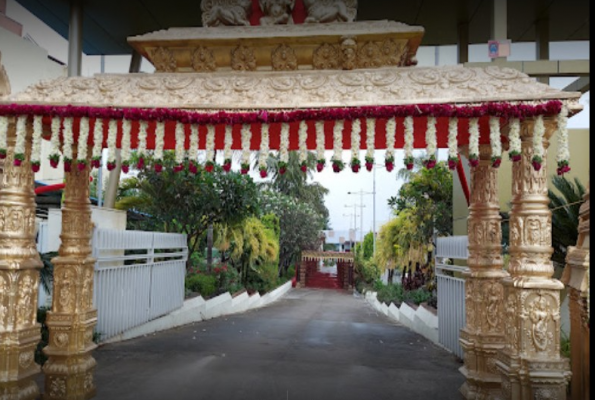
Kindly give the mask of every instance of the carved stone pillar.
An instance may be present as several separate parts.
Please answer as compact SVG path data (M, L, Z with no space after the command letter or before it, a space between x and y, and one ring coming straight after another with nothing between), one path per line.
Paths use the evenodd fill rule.
M589 342L590 338L589 291L590 221L590 201L589 188L584 197L584 202L580 207L577 245L568 248L566 260L567 264L562 277L562 282L568 287L569 293L570 328L571 369L572 373L571 388L571 399L575 400L590 399L590 381Z
M34 180L29 161L30 155L30 146L26 146L26 158L19 168L14 166L15 125L13 121L9 126L7 157L4 161L4 168L0 185L0 399L36 399L39 395L39 388L31 377L39 372L39 367L34 361L34 352L41 337L40 326L36 321L39 279L39 269L43 266L36 248L35 231L35 205ZM31 136L31 125L27 130L29 143Z
M43 368L45 375L45 399L87 399L93 397L96 391L93 379L93 374L96 363L90 352L97 347L93 341L93 333L97 320L97 311L92 308L94 260L91 256L91 233L92 227L89 194L89 166L80 171L75 167L71 172L66 174L65 198L62 209L62 229L59 255L52 260L54 267L54 281L52 309L47 316L47 323L49 330L49 345L43 350L49 358Z
M466 326L460 331L460 343L464 351L464 365L460 370L467 380L460 389L465 399L488 399L501 392L501 379L495 365L497 353L505 344L503 324L503 290L501 279L509 275L503 270L503 260L501 252L501 221L498 191L498 169L492 167L490 145L480 145L480 165L471 169L471 188L468 223L469 253L468 263L469 271L466 275L465 288Z
M513 164L512 196L510 218L510 251L509 276L503 280L504 294L506 345L498 355L497 366L502 376L502 393L505 399L565 399L567 383L570 377L568 361L560 355L560 291L564 286L560 281L552 278L554 270L551 260L551 213L548 207L546 155L544 153L542 167L538 172L532 167L534 119L527 119L521 123L522 159ZM545 132L543 142L545 150L550 145L548 140L556 129L556 120L544 118Z

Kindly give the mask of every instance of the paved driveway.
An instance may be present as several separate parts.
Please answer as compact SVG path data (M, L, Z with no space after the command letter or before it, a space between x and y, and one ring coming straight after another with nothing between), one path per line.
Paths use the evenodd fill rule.
M102 346L93 353L98 362L95 377L98 390L96 399L123 400L127 399L160 400L164 399L181 400L316 400L445 399L461 399L458 389L465 381L457 369L462 365L454 356L422 337L376 313L363 299L342 291L323 289L294 289L278 302L262 309L202 322L124 342Z

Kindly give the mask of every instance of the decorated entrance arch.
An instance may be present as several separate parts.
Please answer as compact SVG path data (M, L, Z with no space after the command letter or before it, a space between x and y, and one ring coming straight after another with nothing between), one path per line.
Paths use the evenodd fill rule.
M345 289L352 289L354 284L354 257L353 253L326 251L302 251L301 258L301 262L296 273L299 283L299 287L333 287ZM322 276L318 271L320 262L330 260L336 264L337 273L335 278ZM336 286L327 284L331 282L324 282L329 278L336 280ZM315 279L324 280L316 282Z
M38 275L41 262L35 247L35 211L33 173L43 161L67 171L60 252L53 262L55 266L53 305L47 319L50 335L44 372L46 399L90 398L95 392L92 336L98 312L92 307L93 261L89 244L92 227L89 200L89 173L98 166L101 149L108 148L108 170L115 166L115 150L121 149L123 168L144 167L130 165L130 152L135 149L141 156L151 150L158 161L166 149L175 150L179 173L196 173L200 166L209 172L215 162L214 150L223 150L226 170L231 168L231 151L242 150L241 171L248 171L251 151L259 151L260 166L269 150L279 150L281 163L286 162L288 151L298 151L304 162L306 151L316 150L320 169L329 165L338 173L348 165L356 172L368 163L371 168L375 149L386 149L385 163L389 171L394 167L394 151L404 149L407 164L414 148L426 148L426 168L434 167L437 148L449 148L449 166L454 169L464 154L472 166L469 229L469 272L466 289L466 326L460 334L465 353L463 394L467 398L562 398L569 378L568 361L560 356L560 282L552 278L551 215L547 205L547 150L550 138L557 132L561 150L557 157L560 174L568 170L566 118L581 110L578 93L561 92L509 68L412 67L424 29L387 21L300 25L171 29L128 39L156 67L156 74L104 74L91 77L62 78L33 85L23 92L0 98L0 157L4 158L0 203L0 386L12 398L36 398L38 389L31 376L39 371L32 357L39 338L39 328L35 321ZM510 225L510 268L503 270L497 176L501 158L506 148L513 162ZM40 141L49 140L53 146L49 160L40 159ZM334 150L331 160L325 160L324 150ZM207 150L199 160L198 150Z

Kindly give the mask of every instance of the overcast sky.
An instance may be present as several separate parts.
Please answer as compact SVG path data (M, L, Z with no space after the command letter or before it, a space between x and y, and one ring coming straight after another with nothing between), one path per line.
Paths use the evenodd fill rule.
M388 174L383 167L378 167L374 173L363 170L356 174L347 169L339 174L333 173L329 163L322 173L316 173L314 179L329 189L331 193L324 199L330 212L330 221L332 229L343 230L353 228L353 205L363 199L363 232L371 231L374 221L373 214L375 209L376 230L384 223L390 219L390 211L387 205L387 199L396 194L402 182L396 180L396 172L402 165L404 151L400 150L395 153L395 170ZM51 56L65 63L68 50L67 41L44 24L13 0L7 0L7 16L23 24L23 36L29 36L40 46L46 49ZM451 65L456 64L456 46L443 46L438 48L434 47L420 47L417 53L418 66ZM550 44L550 59L589 59L589 42L555 42ZM509 61L525 61L536 60L535 44L531 43L512 43ZM106 56L104 73L127 73L131 56ZM569 128L589 128L589 91L580 99L585 109L569 121ZM82 75L89 76L100 72L100 56L83 56ZM489 61L487 45L470 45L469 54L469 62ZM561 89L571 83L576 78L554 78L549 81L551 86ZM143 58L140 71L153 72L153 66ZM383 163L385 150L377 150L375 156L376 162ZM446 148L438 151L438 158L443 161L447 159ZM374 181L377 194L348 195L348 192L358 192L362 191L370 193L374 192ZM357 226L359 232L361 219L359 206L357 212ZM343 160L348 160L350 156L346 151ZM327 161L331 156L333 151L327 151Z

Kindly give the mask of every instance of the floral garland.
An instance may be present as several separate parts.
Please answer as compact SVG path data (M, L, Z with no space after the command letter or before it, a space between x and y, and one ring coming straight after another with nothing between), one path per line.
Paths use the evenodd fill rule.
M280 158L278 167L279 169L279 174L283 175L286 172L288 163L289 135L289 128L290 128L288 123L281 123L280 147L279 145Z
M205 171L212 172L214 168L215 162L215 125L211 124L207 125L206 148L206 152Z
M475 167L479 165L479 118L471 118L469 121L469 164L471 167Z
M42 116L36 115L33 120L33 138L32 142L31 163L31 168L34 173L39 171L40 167L41 148L42 132Z
M250 144L252 135L251 126L248 124L243 124L241 131L242 157L241 155L241 168L240 170L242 174L247 174L250 168Z
M79 124L79 134L77 150L77 167L80 172L85 169L87 165L87 143L90 130L90 123L88 117L81 117Z
M51 148L49 156L50 164L53 168L57 168L60 160L60 136L61 118L57 116L53 116L51 123L51 138L50 142L51 144Z
M385 163L385 167L388 172L392 171L394 167L394 148L395 140L396 122L396 118L392 117L387 120L386 125L386 142Z
M302 120L299 124L298 134L299 148L299 156L300 168L302 172L306 173L307 171L307 128L308 130L307 122Z
M14 162L13 162L15 166L20 166L25 158L25 153L26 131L27 115L22 115L17 118L16 131L16 141L14 151Z
M368 171L372 170L374 163L374 149L375 145L374 141L375 137L375 133L376 119L374 118L366 118L366 143L367 149L365 159L365 164Z
M155 132L155 144L154 159L155 157L154 165L155 171L158 173L162 171L163 165L162 166L163 158L164 143L165 129L165 125L164 121L158 121L156 125ZM109 141L109 134L108 139Z
M491 155L492 166L495 168L499 167L501 163L501 155L502 149L500 135L500 122L499 117L495 117L491 116L489 120L490 132L490 141L492 154Z
M426 152L427 157L424 161L426 168L430 169L435 167L436 163L436 151L437 147L436 130L436 118L433 116L428 116L427 120L426 137Z
M509 142L509 159L513 162L517 162L521 160L521 150L520 127L520 118L514 118L510 121Z
M144 168L145 162L144 158L146 154L146 148L148 132L148 122L143 120L139 121L138 145L137 150L138 157L137 168L140 169Z
M63 126L63 131L64 141L63 145L64 167L64 172L71 172L71 166L73 157L72 153L74 140L73 127L73 117L68 117L64 119ZM114 141L114 150L115 148L115 139Z
M0 116L0 159L5 159L7 155L7 144L8 124L8 117L6 116Z
M127 173L129 172L131 151L131 121L128 119L124 119L122 123L121 153L121 168L122 172Z
M223 170L228 173L231 169L232 163L232 150L231 150L233 138L232 133L233 125L226 125L225 128L224 151L224 155Z
M342 140L343 136L342 134L344 123L342 120L335 120L333 128L333 154L332 159L333 171L337 173L344 169L344 165L342 158Z
M412 156L413 148L413 143L414 139L413 132L414 128L413 127L413 119L410 115L404 118L404 154L405 152L404 163L409 171L413 169L413 154Z
M258 161L259 165L260 177L264 178L268 175L267 168L267 160L269 153L269 125L265 123L261 127L261 141L260 146L259 157Z
M558 165L557 172L558 175L562 175L570 171L569 162L570 156L568 140L568 131L567 127L568 117L568 109L566 105L564 105L558 117L557 125L558 129L558 142L557 165Z
M185 135L184 124L178 121L175 127L175 141L176 139L175 148L175 159L176 165L173 170L176 173L181 171L185 168L184 162L187 157L185 149Z
M543 118L541 115L536 118L534 127L533 142L533 151L532 164L535 170L538 171L541 169L543 161L544 150L543 145L543 137L545 133L545 128Z
M315 121L316 134L317 158L317 163L316 167L318 172L321 172L324 167L325 163L325 157L324 153L325 149L325 140L324 125L324 121Z
M103 119L99 118L95 119L93 134L93 140L92 157L91 166L94 168L100 168L101 166L102 151L103 141ZM139 149L140 159L142 161L142 154ZM146 121L141 121L141 130L142 128L142 123L146 124ZM139 138L141 137L142 133L139 132ZM139 148L140 150L140 143Z
M358 172L361 166L361 162L359 158L360 147L361 139L361 123L360 118L353 120L352 124L351 135L351 159L350 163L352 171L356 173Z
M189 171L193 174L198 174L197 162L198 156L199 132L199 128L198 124L191 124L190 141L188 155L189 159L188 166Z
M451 171L455 169L459 159L458 154L458 144L457 140L458 130L458 117L452 117L449 119L448 142L448 166Z

